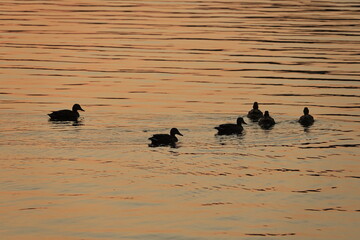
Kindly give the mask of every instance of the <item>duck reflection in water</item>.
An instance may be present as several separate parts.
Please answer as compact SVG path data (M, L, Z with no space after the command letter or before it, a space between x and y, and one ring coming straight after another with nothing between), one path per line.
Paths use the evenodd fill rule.
M53 120L49 119L50 124L51 123L55 126L61 127L62 126L83 126L84 124L82 120L70 121L65 121Z
M244 130L242 124L247 124L242 117L238 117L237 119L237 123L235 124L229 123L220 125L214 128L218 130L217 136L218 135L226 135L241 134L243 131Z
M77 112L80 110L80 111L84 111L80 105L78 104L74 104L72 108L72 110L65 109L65 110L54 111L47 115L50 117L50 121L78 121L78 119L80 116L81 115Z
M170 130L170 134L155 134L151 137L148 139L151 140L151 144L149 144L149 147L153 147L166 146L176 147L176 142L178 142L178 138L175 136L178 135L183 136L183 134L181 134L177 128L173 128Z

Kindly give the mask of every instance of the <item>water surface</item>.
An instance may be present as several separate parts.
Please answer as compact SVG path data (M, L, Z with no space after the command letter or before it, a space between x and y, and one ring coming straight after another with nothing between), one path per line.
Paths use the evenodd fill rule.
M158 1L26 1L4 0L0 14L1 51L0 62L0 152L0 239L7 239L291 239L334 240L359 238L359 146L360 6L357 1L201 1L189 0L180 2ZM236 121L237 116L245 116L254 101L259 101L261 110L269 110L277 123L273 129L265 131L247 119L244 134L230 137L215 136L215 125ZM153 133L167 133L171 127L176 127L184 134L176 148L148 148L149 138ZM70 122L49 122L46 113L70 107L77 102L86 110L77 124ZM296 122L306 105L317 121L306 129Z

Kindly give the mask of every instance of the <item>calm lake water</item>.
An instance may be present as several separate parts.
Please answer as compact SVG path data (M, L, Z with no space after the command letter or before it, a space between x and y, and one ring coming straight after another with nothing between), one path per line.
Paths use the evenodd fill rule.
M35 1L3 0L1 4L0 119L0 239L10 240L27 239L75 240L86 239L176 239L180 240L207 239L237 239L256 240L269 239L323 240L358 239L360 235L359 155L360 136L360 3L356 1L276 1L186 0L181 2L142 0ZM268 110L278 123L270 130L264 130L246 118L244 135L225 137L215 136L215 126L222 123L235 123L237 117L246 115L254 101L258 101L262 110ZM166 133L175 126L184 134L176 148L164 147L150 148L148 138L155 133ZM70 108L77 102L85 109L78 124L70 122L49 122L47 114L54 110ZM317 121L307 129L296 123L306 105Z

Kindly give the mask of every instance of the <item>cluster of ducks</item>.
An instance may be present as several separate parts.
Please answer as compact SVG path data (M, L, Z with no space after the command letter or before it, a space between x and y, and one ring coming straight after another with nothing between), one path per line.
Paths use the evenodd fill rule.
M275 120L270 116L269 111L265 111L264 113L260 110L257 102L253 102L253 108L248 112L247 117L254 122L258 122L259 126L264 129L268 129L272 128L275 124ZM183 136L177 128L173 128L170 130L170 134L156 134L148 139L151 140L151 144L148 145L152 147L163 146L175 146L175 143L179 141L176 136L177 135ZM77 111L86 111L78 104L74 104L71 110L65 110L53 111L52 113L48 114L51 121L77 121L80 115ZM242 124L247 124L242 117L238 117L236 124L229 123L220 125L214 128L218 130L218 135L227 135L240 134L244 131ZM314 118L309 114L309 110L306 106L303 111L304 115L299 118L298 122L305 127L311 126L314 122Z

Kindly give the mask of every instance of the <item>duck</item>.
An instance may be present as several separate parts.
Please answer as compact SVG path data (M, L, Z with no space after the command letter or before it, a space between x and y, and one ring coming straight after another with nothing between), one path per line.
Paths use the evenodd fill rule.
M72 110L65 109L65 110L54 111L47 116L49 116L51 121L77 121L80 115L78 112L78 110L82 111L86 111L78 104L74 104L72 108Z
M275 120L270 116L269 111L265 111L263 117L259 119L258 123L261 128L266 129L270 129L274 124L275 126Z
M170 134L155 134L151 137L148 139L151 140L151 144L148 145L152 147L163 146L171 146L175 147L176 142L178 142L178 138L175 136L178 135L183 136L177 128L173 128L170 130Z
M306 127L312 125L314 123L314 119L312 115L309 114L309 110L306 106L303 110L304 115L301 116L298 121L300 124Z
M224 124L222 124L214 128L218 130L218 135L225 135L240 134L243 132L243 128L242 124L247 124L242 117L238 117L237 119L237 123L235 124L230 123Z
M253 109L248 112L247 117L253 121L255 122L259 120L259 119L263 117L263 114L261 110L259 110L258 102L254 102L253 105Z

